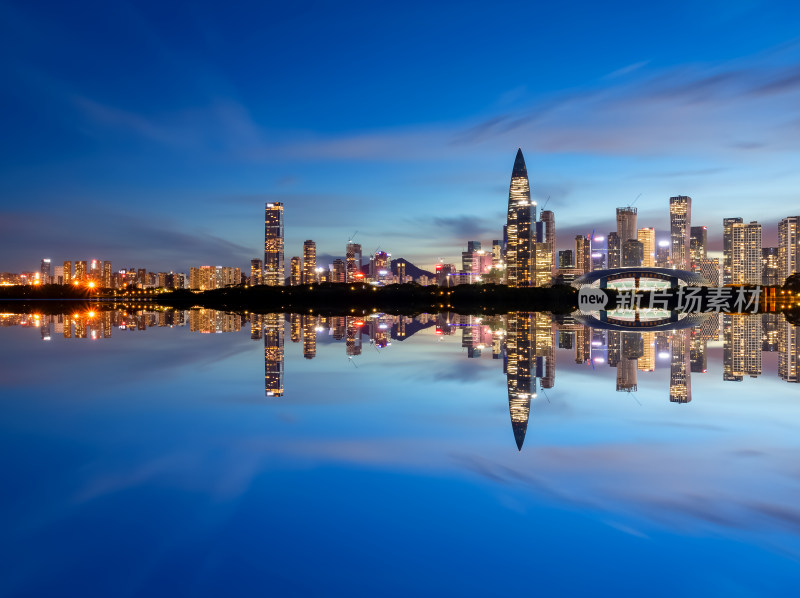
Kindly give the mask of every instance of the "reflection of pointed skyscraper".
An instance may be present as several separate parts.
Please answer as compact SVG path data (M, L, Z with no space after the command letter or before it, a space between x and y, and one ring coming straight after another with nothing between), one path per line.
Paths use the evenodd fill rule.
M265 396L283 397L284 349L284 327L285 319L284 314L267 314L264 319L265 381Z
M507 234L508 238L506 252L507 284L512 287L527 287L533 285L532 276L533 265L532 260L533 227L532 223L535 219L535 207L531 206L530 188L525 161L520 148L516 154L509 191L507 219Z
M691 402L691 378L689 340L686 330L680 330L673 333L671 340L670 383L669 393L671 402L683 403L687 403Z
M526 434L530 411L530 400L536 393L536 382L532 375L533 355L532 314L519 312L508 313L506 342L507 362L507 380L510 414L514 436L518 450L521 450Z

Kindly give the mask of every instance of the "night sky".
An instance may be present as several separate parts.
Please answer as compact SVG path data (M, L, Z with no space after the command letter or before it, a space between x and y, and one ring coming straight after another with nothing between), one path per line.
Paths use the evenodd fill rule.
M733 215L764 224L764 245L776 243L778 219L800 213L800 3L714 0L703 2L444 3L268 2L3 2L0 6L0 114L0 271L38 270L39 259L111 259L115 266L182 271L199 264L242 266L263 253L263 202L282 201L286 207L286 260L301 253L303 239L316 239L319 254L341 255L353 231L367 254L378 247L425 267L440 258L456 262L469 239L499 239L505 218L509 178L517 146L525 153L533 196L555 212L559 249L570 247L574 234L614 230L614 209L638 198L639 226L668 227L668 197L680 194L693 196L692 224L709 226L711 249L720 249L721 218Z

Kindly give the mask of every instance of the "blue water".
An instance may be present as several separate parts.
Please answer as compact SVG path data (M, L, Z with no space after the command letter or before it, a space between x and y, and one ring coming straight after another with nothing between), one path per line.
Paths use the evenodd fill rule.
M321 596L496 595L797 596L800 569L800 384L792 383L789 366L798 364L798 331L777 316L740 316L710 328L625 337L525 315L493 320L448 315L422 322L385 317L337 322L305 317L244 318L172 316L133 313L108 317L78 313L63 317L2 315L0 331L0 464L6 477L0 497L1 596ZM509 379L532 385L522 448L518 450L509 402ZM682 376L682 365L689 375L691 402L671 402ZM612 364L622 353L639 357L622 381ZM265 373L277 370L282 340L283 369L279 397Z

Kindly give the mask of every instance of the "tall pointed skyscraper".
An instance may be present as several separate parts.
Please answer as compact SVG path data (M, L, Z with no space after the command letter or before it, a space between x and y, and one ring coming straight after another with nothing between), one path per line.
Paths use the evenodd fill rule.
M533 255L532 246L533 240L532 223L535 219L535 204L531 205L530 188L525 161L520 147L517 152L513 168L509 192L507 223L507 235L508 239L506 252L507 284L511 287L525 287L532 286Z

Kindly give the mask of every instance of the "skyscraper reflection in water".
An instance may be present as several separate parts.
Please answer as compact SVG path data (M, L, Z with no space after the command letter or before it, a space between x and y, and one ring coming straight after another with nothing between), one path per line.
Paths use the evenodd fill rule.
M671 350L670 361L670 377L669 398L670 402L683 403L688 403L692 401L691 392L691 375L689 341L689 332L685 329L673 332L670 345Z
M542 388L552 388L555 380L555 354L553 344L554 331L550 316L542 313L512 312L506 316L506 371L510 417L516 444L520 452L525 439L530 413L531 399L537 397L537 377L542 379Z
M279 397L283 395L284 355L284 337L285 315L281 314L268 314L264 316L264 330L263 334L264 340L265 370L265 396Z
M619 336L621 345L619 361L617 364L617 381L616 390L619 392L632 392L636 391L638 387L637 383L638 359L644 354L642 333L633 331L623 331Z

